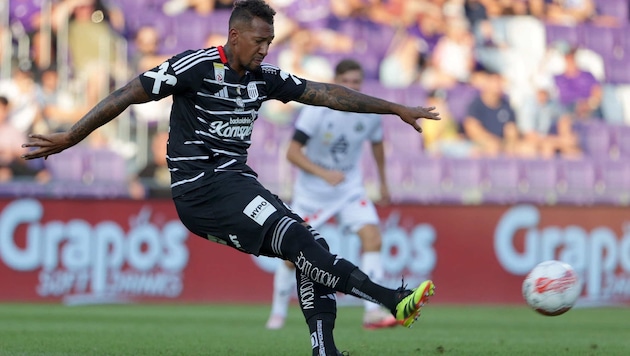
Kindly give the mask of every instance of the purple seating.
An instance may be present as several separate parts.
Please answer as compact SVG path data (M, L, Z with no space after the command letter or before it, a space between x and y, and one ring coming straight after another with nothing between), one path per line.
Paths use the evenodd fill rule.
M614 29L610 27L591 25L581 25L579 28L579 41L582 46L592 50L603 56L606 56L612 52L616 44L615 39L616 34Z
M553 204L557 202L557 193L556 189L557 179L557 169L555 160L542 160L535 159L520 161L523 177L523 183L520 190L519 201L540 204Z
M630 84L630 70L627 69L630 68L630 54L626 54L624 57L618 58L614 56L608 56L605 61L606 81L607 83L616 84ZM623 49L623 53L630 52L630 44Z
M405 200L412 202L427 204L442 203L442 184L444 176L444 167L443 162L439 159L433 158L426 156L418 155L410 158L401 164L405 164L411 169L412 184ZM395 184L390 180L390 189Z
M630 204L630 160L625 159L615 161L611 160L597 161L595 166L597 175L597 182L595 186L596 195L595 202L603 204L626 205Z
M601 15L605 15L617 18L620 24L627 24L629 19L629 4L627 0L595 0L596 5L597 13Z
M81 183L83 179L84 167L84 157L83 152L84 148L80 147L73 147L59 154L50 156L45 162L46 169L50 172L53 181L59 181L71 184Z
M624 125L616 125L611 127L611 131L613 139L613 149L614 153L613 156L623 160L630 160L630 126Z
M469 85L461 84L453 88L448 90L446 100L451 113L453 117L457 122L461 122L464 120L468 110L468 107L474 98L477 96L478 92L475 88Z
M578 27L574 26L567 26L547 24L545 26L546 40L546 44L549 45L559 41L566 42L570 45L575 46L579 44L579 34Z
M496 158L494 159L488 159L483 161L484 167L484 179L483 183L484 193L484 202L496 203L501 204L513 203L517 202L519 194L519 185L522 177L521 168L518 161L514 159L504 158Z
M610 157L611 143L610 131L608 126L604 123L597 120L592 120L592 121L576 123L574 127L580 138L581 146L585 153L590 156L601 159L606 159Z
M405 154L412 155L419 155L423 150L422 136L409 125L405 123L397 117L393 116L387 116L382 118L382 123L384 135L384 143L387 156L400 155Z
M596 172L594 164L592 160L587 158L580 160L557 160L558 172L558 202L563 203L581 205L594 203L595 193L594 189L596 181Z
M482 161L471 159L442 159L445 170L443 182L443 197L447 202L460 203L480 203L482 200L482 184L483 178Z

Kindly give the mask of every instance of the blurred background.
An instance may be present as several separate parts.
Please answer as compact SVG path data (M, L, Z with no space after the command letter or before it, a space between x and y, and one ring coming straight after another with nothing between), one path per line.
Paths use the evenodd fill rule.
M276 36L266 61L307 79L331 82L335 64L342 58L355 58L365 67L364 93L409 105L436 106L443 119L438 122L421 122L424 132L421 136L394 116L384 119L387 173L392 197L391 206L381 208L390 277L397 282L402 274L443 277L455 290L445 300L520 302L520 277L540 259L567 258L591 283L584 295L595 301L630 300L625 280L630 280L629 226L630 182L630 6L629 0L268 0L276 11ZM185 297L191 300L221 299L224 295L185 285L181 270L195 265L195 243L182 232L170 205L169 178L164 159L170 107L169 99L135 106L77 146L46 160L24 161L19 158L28 134L65 130L112 90L180 51L225 44L231 0L5 0L0 3L0 166L1 217L0 272L29 272L32 278L20 278L22 289L3 292L3 299L59 298L89 292L93 296ZM284 155L300 105L266 102L255 125L249 161L267 187L289 202L295 172ZM472 286L473 299L456 292L468 279L455 274L453 267L476 263L470 251L477 250L488 262L477 271L506 281L503 294ZM262 295L234 294L246 299L269 300L271 262L255 259ZM150 293L130 278L151 271L163 271L159 293ZM371 195L378 199L378 181L373 161L365 157L366 184ZM76 247L72 237L93 233L102 237L88 246ZM356 239L336 244L340 250L352 257L359 249ZM395 251L399 243L416 247L408 256ZM102 225L112 221L119 227L110 235ZM115 259L118 241L126 258ZM327 235L341 236L331 223ZM153 233L134 233L148 226ZM99 260L90 251L104 251ZM120 274L106 274L115 265Z

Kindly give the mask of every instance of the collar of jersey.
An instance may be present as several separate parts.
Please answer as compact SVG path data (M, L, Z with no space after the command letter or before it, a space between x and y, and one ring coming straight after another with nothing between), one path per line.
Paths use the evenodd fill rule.
M218 52L219 52L220 58L223 64L228 64L228 61L226 56L224 50L223 46L217 46Z

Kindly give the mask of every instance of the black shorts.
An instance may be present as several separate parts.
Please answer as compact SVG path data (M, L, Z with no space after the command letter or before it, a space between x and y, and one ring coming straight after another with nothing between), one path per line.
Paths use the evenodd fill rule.
M290 216L298 221L303 222L301 218L291 211L281 199L263 187L257 179L236 173L223 172L220 180L213 181L192 192L174 198L175 206L179 216L184 225L193 233L200 236L219 243L225 244L251 254L258 255L265 235L274 222L283 216Z

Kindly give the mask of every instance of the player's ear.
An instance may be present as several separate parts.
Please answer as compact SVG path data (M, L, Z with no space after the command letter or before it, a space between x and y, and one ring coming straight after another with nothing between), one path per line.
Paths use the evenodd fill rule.
M231 28L228 33L228 42L230 45L234 45L238 42L239 32L240 31L235 28Z

